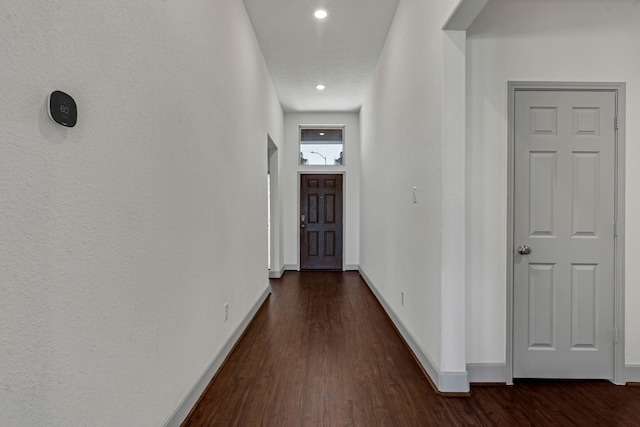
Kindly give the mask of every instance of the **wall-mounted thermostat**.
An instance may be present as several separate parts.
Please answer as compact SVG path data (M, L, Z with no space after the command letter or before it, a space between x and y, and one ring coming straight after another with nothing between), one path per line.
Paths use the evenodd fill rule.
M76 125L77 119L77 107L73 98L69 95L60 91L54 91L49 95L48 104L48 112L49 116L54 122L67 127L72 127Z

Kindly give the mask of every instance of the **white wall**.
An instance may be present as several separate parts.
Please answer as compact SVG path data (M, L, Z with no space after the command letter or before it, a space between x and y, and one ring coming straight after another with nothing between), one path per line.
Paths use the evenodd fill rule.
M640 360L640 312L634 308L640 306L640 264L633 261L640 255L640 144L640 122L635 119L640 113L640 7L637 2L619 0L601 1L584 1L492 0L468 30L467 58L468 80L468 231L468 277L467 298L468 362L505 362L506 223L507 81L606 81L627 83L626 160L626 359L627 364L638 364Z
M358 113L286 113L284 117L284 138L285 142L281 166L283 195L283 231L285 264L290 270L299 267L299 220L297 216L299 212L299 173L340 173L344 172L344 234L343 265L348 268L356 268L359 262L360 173L360 127ZM321 166L299 165L299 125L329 125L344 125L344 165L327 167Z
M2 1L0 8L0 237L0 426L70 425L145 426L161 425L215 357L250 308L266 289L266 133L279 145L282 140L282 114L242 1L198 0L189 3L169 2ZM76 128L63 128L47 119L45 97L56 88L74 96L80 109ZM230 303L230 322L223 323L223 303Z
M360 113L362 138L361 191L361 242L360 265L363 272L435 368L440 371L449 358L442 355L442 317L451 307L442 307L441 246L442 169L443 77L444 64L443 51L444 34L441 29L455 5L456 1L424 2L401 0L373 80ZM413 186L418 187L418 204L413 203ZM401 304L401 292L405 292L405 305Z

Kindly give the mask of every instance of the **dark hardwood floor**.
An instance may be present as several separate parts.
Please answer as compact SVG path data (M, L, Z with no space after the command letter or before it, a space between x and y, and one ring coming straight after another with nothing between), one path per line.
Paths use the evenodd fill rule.
M472 387L471 397L443 397L436 394L373 295L356 272L286 272L282 279L271 281L272 293L187 418L182 426L327 426L553 426L640 426L640 387L616 386L606 382L550 382L540 381L518 382L513 386L498 385Z

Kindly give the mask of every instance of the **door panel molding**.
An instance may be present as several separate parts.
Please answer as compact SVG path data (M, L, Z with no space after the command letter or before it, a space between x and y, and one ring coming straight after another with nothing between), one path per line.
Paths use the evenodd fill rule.
M617 129L615 136L615 175L614 216L616 221L614 243L614 330L610 336L617 337L613 347L613 383L618 384L626 384L624 352L624 318L625 301L624 292L625 184L625 103L626 84L621 82L533 82L511 81L508 85L508 100L507 187L507 265L506 356L505 377L507 384L513 384L514 361L513 357L514 343L514 247L515 177L515 97L516 91L580 91L613 92L615 96L616 121ZM595 124L599 111L582 109L573 111L573 122L574 134L587 137L599 133L600 129ZM552 111L541 110L531 115L532 130L552 135L557 126ZM592 230L590 218L572 218L577 221L575 231L579 233L606 232L608 230ZM586 168L580 172L589 175L594 166L586 149L583 158L575 160ZM578 334L576 344L583 346L586 352L591 337L587 331L574 331ZM578 297L588 299L588 293Z

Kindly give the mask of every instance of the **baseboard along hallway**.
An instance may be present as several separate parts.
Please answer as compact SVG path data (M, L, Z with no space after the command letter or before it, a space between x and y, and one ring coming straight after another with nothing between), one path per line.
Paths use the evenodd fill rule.
M397 426L402 427L492 425L520 426L583 425L640 425L640 387L616 386L608 382L519 381L513 386L500 385L474 386L469 397L443 397L436 393L373 294L357 272L290 272L270 281L272 293L262 306L182 425L186 427L215 426Z

